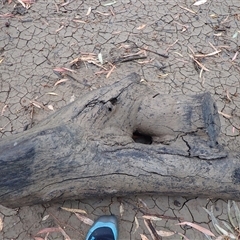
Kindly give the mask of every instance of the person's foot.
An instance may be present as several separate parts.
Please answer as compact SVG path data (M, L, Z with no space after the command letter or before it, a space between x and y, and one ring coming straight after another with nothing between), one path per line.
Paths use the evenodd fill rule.
M111 215L107 216L106 214L106 216L102 216L98 218L88 232L87 237L86 235L86 240L117 240L118 238L118 234L117 219L115 216Z

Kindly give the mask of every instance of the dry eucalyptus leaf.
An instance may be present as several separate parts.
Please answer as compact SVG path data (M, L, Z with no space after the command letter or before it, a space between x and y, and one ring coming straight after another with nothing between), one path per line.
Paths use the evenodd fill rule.
M119 208L120 216L122 217L124 212L124 208L122 203L121 203Z
M80 209L73 209L69 208L61 207L61 209L66 211L74 213L86 214L88 213L84 210Z
M39 231L36 235L47 233L58 232L60 232L60 229L56 227L52 227L54 228L46 228Z
M53 112L54 109L52 105L48 105L48 109L52 110Z
M61 83L68 81L68 79L61 79L57 81L54 85L55 86L56 86Z
M163 219L161 218L156 216L146 215L141 216L145 219L156 221L159 221Z
M34 237L34 240L45 240L43 238L39 237Z
M193 228L194 228L199 231L205 234L210 236L215 237L215 235L209 230L196 224L189 222L183 222L175 224L178 225L187 225Z
M135 215L135 222L136 226L134 232L132 233L135 233L139 227L139 223L137 217Z
M142 240L149 240L145 235L141 234L140 233L141 239Z
M146 24L144 24L138 27L137 26L137 30L140 30L146 27Z
M171 236L175 234L174 232L170 232L159 230L160 231L156 231L158 235L160 235L162 237L167 237Z
M103 4L103 6L110 6L118 2L114 1L112 2L108 2L110 3Z
M46 95L49 95L58 96L58 94L53 92L47 92Z
M48 219L49 217L49 215L45 215L42 219L42 221L44 221Z
M70 103L75 101L75 95L73 94L70 99Z
M200 0L198 1L193 4L194 6L198 6L203 4L207 2L207 0Z
M98 55L98 59L101 64L103 64L103 60L102 53L99 53Z
M90 14L92 9L90 8L92 7L89 7L87 12L86 15L87 16Z
M94 222L89 218L81 215L77 213L75 213L76 217L81 221L86 224L92 226Z
M1 217L0 218L0 233L2 231L3 227L3 221Z

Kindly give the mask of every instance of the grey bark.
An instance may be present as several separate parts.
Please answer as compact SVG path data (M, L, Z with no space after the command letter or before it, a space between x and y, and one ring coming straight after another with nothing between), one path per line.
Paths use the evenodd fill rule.
M124 79L114 84L89 93L78 100L61 109L33 128L0 141L0 204L10 207L16 207L41 203L55 200L76 199L97 196L114 195L119 196L139 193L190 196L219 197L223 198L236 199L240 198L240 155L230 156L218 145L217 138L220 131L220 123L217 108L209 93L205 93L191 96L177 95L162 95L150 88L147 84L140 81L140 77L136 74L132 74Z

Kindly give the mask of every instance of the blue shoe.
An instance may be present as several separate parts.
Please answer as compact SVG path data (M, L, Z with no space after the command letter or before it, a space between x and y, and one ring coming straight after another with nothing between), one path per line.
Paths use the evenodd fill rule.
M106 216L102 216L98 218L90 229L87 235L86 240L117 240L118 238L118 237L117 218L115 216L111 215L107 216L106 214Z

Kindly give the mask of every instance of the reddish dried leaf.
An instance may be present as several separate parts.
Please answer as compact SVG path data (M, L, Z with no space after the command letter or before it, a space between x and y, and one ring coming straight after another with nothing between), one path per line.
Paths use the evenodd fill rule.
M147 214L143 215L143 218L151 220L158 220L163 219L172 220L176 220L183 221L183 218L168 216L157 214Z
M48 233L56 232L60 232L60 229L55 227L51 228L46 228L39 231L36 235Z
M45 240L43 238L39 237L34 237L34 240Z
M62 68L54 68L53 71L60 72L62 73L68 71L66 69Z
M14 14L8 13L0 15L1 18L5 18L14 17Z
M67 68L64 67L63 69L70 72L75 73L77 72L71 69Z
M187 225L205 234L210 236L215 237L215 235L209 230L196 224L189 222L182 222L180 223L175 224L178 225Z

